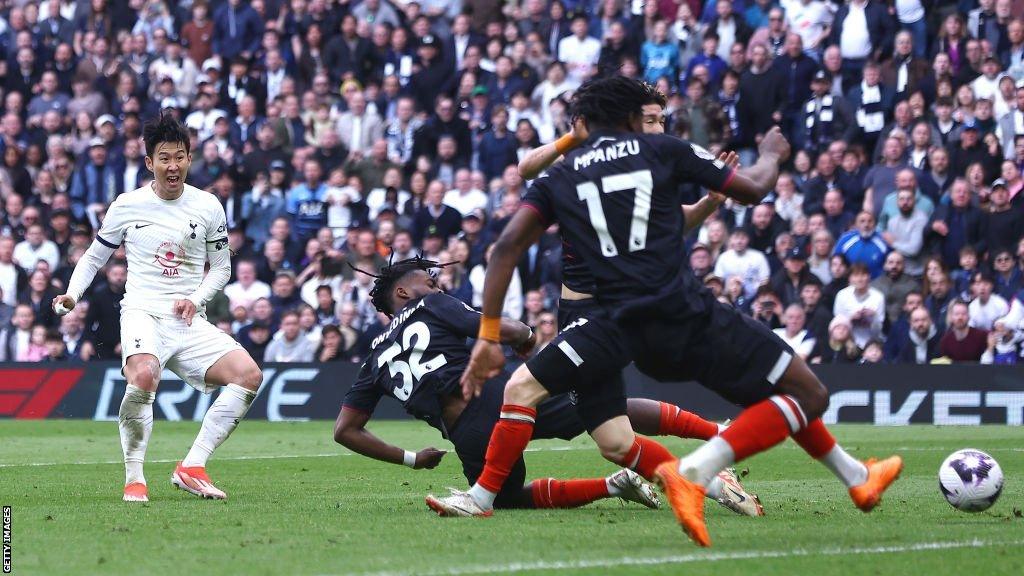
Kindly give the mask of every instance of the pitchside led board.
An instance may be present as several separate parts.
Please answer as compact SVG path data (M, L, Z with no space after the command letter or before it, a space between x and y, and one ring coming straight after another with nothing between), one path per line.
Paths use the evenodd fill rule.
M939 425L1024 424L1024 366L953 365L949 366L855 365L814 367L831 392L831 404L824 417L826 423L872 423L878 425L934 424ZM115 421L125 386L119 363L96 362L81 364L62 364L60 368L39 364L0 364L0 418L74 418ZM357 364L269 364L264 367L264 383L247 417L278 421L302 421L314 419L334 420L345 394L357 373ZM658 383L629 368L627 372L628 395L668 401L715 420L733 417L739 410L695 383ZM155 404L156 417L171 420L201 420L213 398L199 393L165 370ZM407 418L397 402L386 397L378 406L375 418Z

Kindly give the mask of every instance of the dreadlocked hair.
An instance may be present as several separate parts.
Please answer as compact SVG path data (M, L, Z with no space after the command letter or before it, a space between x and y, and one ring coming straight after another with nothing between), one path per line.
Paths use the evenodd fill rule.
M628 125L630 116L639 114L643 105L650 103L656 90L643 82L622 76L615 76L586 82L575 92L572 102L572 115L584 118L589 125L597 124L603 126L614 128Z
M374 285L369 294L372 303L376 310L393 318L395 312L392 307L390 296L394 285L406 275L417 270L426 271L432 275L436 274L436 270L459 263L459 261L441 263L437 261L424 259L421 254L417 256L396 262L389 261L388 265L381 268L377 274L362 270L349 263L349 268L375 278ZM391 256L393 260L394 251Z

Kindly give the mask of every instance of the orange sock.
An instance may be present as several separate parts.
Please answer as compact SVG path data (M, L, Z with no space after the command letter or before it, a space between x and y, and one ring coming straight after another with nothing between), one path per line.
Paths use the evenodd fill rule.
M588 479L558 480L551 478L534 480L531 485L534 508L570 508L582 506L610 496L605 478Z
M658 435L669 435L684 438L707 440L718 435L718 425L702 418L694 413L688 412L672 404L660 402L660 421L658 431Z
M820 459L830 452L836 444L836 440L822 422L820 418L810 422L805 429L793 434L793 439L814 459Z
M502 405L500 420L494 428L486 452L484 469L476 481L478 485L493 493L499 492L516 462L522 457L524 451L532 436L537 410L528 407L512 405Z
M785 396L773 396L768 399L746 408L728 428L720 435L733 449L733 461L738 462L748 457L768 449L782 442L791 434L797 432L801 428L799 419L802 414L798 407L794 407L792 400Z
M653 440L640 435L635 435L635 440L629 452L620 464L635 471L646 479L650 481L657 466L665 462L675 460L674 456L661 444Z

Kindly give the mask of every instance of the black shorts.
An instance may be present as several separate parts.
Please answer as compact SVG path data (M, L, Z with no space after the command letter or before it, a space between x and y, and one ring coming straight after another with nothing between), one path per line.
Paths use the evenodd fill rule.
M487 448L492 432L499 419L507 377L503 376L486 382L479 396L470 401L449 432L449 437L462 464L465 476L470 485L476 482L484 467ZM585 432L585 427L569 395L565 394L548 399L539 405L532 439L571 439ZM532 503L523 499L523 488L526 482L526 468L524 460L520 459L516 463L495 500L495 506L501 508L527 507Z
M533 376L552 396L568 393L573 394L578 398L577 409L589 433L610 419L626 414L626 398L622 371L630 362L631 358L619 328L606 312L591 299L575 301L559 301L559 335L525 364Z
M709 308L707 312L679 320L665 319L631 323L623 320L621 327L638 369L659 381L696 381L730 401L741 406L748 406L768 398L774 393L774 387L793 357L792 349L763 324L729 306L716 301Z

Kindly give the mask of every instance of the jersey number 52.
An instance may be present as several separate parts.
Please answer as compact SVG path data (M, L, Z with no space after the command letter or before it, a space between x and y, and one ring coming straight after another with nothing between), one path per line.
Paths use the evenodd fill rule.
M392 378L402 374L403 385L394 389L394 396L403 402L410 397L413 387L414 381L418 381L425 375L445 365L447 360L441 353L426 362L422 362L423 355L429 345L430 335L427 325L423 322L416 322L406 327L402 334L401 344L397 341L385 351L381 355L378 360L378 367L383 367L386 363ZM409 352L407 361L396 359L404 352Z
M650 170L642 170L633 172L608 176L601 178L601 187L606 194L635 189L634 203L627 250L634 252L642 250L646 247L648 225L653 187L653 179ZM592 226L597 233L602 253L606 257L618 256L619 252L609 231L600 196L600 192L595 182L584 182L577 186L578 197L587 204L588 213Z

